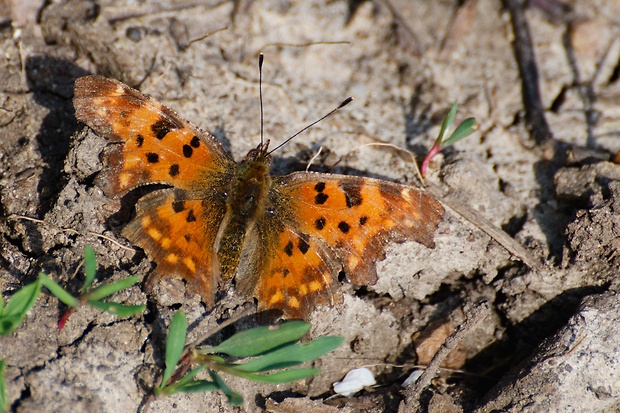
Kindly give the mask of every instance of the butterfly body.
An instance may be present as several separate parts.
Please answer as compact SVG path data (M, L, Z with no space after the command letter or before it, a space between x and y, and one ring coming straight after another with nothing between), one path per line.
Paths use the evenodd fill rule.
M226 191L226 214L220 225L219 234L215 241L215 250L220 266L221 275L225 279L231 279L236 275L236 271L239 266L244 243L247 234L265 212L268 204L268 192L271 185L271 178L269 173L270 155L266 152L267 145L262 145L256 149L252 150L238 167L235 174L232 178Z
M443 208L436 200L417 188L371 178L307 172L298 172L285 176L269 175L271 159L265 143L250 151L243 161L236 163L213 136L200 130L164 106L120 82L99 76L87 76L76 80L74 103L77 118L113 143L103 152L104 167L96 181L108 196L118 197L139 186L156 183L170 186L142 197L136 205L136 217L123 229L123 236L144 249L149 258L157 264L149 282L172 276L181 276L200 292L207 305L212 306L220 282L235 278L237 289L247 296L257 298L259 307L265 309L281 309L287 317L304 318L319 304L333 304L339 300L337 277L342 272L356 285L370 285L376 281L376 262L383 259L388 243L412 240L433 248L433 235L443 215Z

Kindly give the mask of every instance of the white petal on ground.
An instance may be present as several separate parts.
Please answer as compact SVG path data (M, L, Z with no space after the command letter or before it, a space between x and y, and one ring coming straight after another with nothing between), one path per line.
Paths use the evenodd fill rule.
M402 384L402 387L407 387L415 383L420 376L422 375L423 371L424 370L414 370L409 376Z
M346 397L350 397L351 396L365 387L376 384L376 381L371 371L367 368L358 368L348 372L342 381L336 382L333 385L335 392Z

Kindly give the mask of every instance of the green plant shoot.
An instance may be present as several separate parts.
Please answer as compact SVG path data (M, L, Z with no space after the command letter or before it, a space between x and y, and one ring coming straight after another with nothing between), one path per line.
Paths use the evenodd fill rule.
M427 154L424 159L420 168L420 172L424 178L430 162L434 156L446 147L454 144L475 132L479 127L474 118L468 118L460 124L452 134L448 135L450 128L454 121L457 112L458 104L455 102L452 106L449 112L444 119L438 137L430 151Z
M225 394L230 404L238 405L243 402L241 396L229 388L218 374L222 372L258 382L275 384L291 382L312 377L320 372L317 368L290 368L297 365L314 360L338 347L343 341L344 337L322 337L303 343L298 342L310 329L310 323L299 321L289 321L273 327L258 327L240 332L216 346L194 349L182 357L182 349L186 338L185 316L178 312L172 319L166 344L166 364L161 384L153 390L156 396L203 391L220 390ZM233 357L255 357L247 361L230 361L217 354L223 354ZM207 370L211 380L197 380L193 378L203 370ZM192 365L199 365L192 369Z
M41 282L37 280L20 289L12 295L5 307L0 299L0 335L6 335L10 334L21 324L27 313L35 303L40 293Z
M139 281L138 277L134 276L111 283L104 283L93 289L90 288L96 276L96 268L97 266L95 252L91 246L86 246L84 252L85 281L79 297L74 297L62 287L46 275L41 273L38 280L55 296L62 302L69 307L69 310L63 314L58 324L58 329L62 329L66 323L73 310L83 304L87 304L99 309L110 313L119 317L128 317L143 312L146 307L145 305L126 305L115 302L104 302L103 299L132 286Z

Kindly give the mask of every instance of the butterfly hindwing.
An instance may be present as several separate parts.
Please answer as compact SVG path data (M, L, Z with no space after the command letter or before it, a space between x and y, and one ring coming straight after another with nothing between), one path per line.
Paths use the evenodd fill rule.
M319 240L314 239L303 233L287 228L276 233L271 232L269 239L276 241L271 246L269 241L263 245L270 245L262 251L266 258L264 267L260 269L254 294L258 300L260 309L276 309L283 310L287 318L306 318L309 313L320 304L327 304L332 305L340 301L340 297L337 293L337 276L341 267L329 249Z
M219 270L214 248L214 241L226 209L223 199L190 199L187 192L171 188L153 192L143 197L138 203L136 216L123 230L123 234L128 240L144 249L151 260L156 262L157 266L148 280L150 284L160 279L180 275L190 283L203 297L208 305L212 307L219 278Z

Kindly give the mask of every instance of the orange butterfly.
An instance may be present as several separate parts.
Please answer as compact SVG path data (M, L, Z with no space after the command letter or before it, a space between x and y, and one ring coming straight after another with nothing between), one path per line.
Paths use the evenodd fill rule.
M77 118L102 136L113 142L104 152L104 169L95 180L108 196L118 197L143 184L166 184L172 187L152 192L139 200L136 217L123 229L123 235L133 243L141 247L157 265L149 282L176 275L180 276L196 287L209 307L213 306L219 281L235 278L237 289L244 295L257 297L260 309L281 309L288 318L305 318L316 305L336 302L340 298L336 280L342 270L355 285L370 285L376 282L376 262L384 258L387 241L413 240L434 248L433 235L445 211L437 201L419 189L376 179L299 171L286 176L271 176L269 172L271 157L267 149L268 142L250 151L241 163L236 163L213 136L202 131L166 107L121 82L99 76L85 76L75 82L74 104Z

